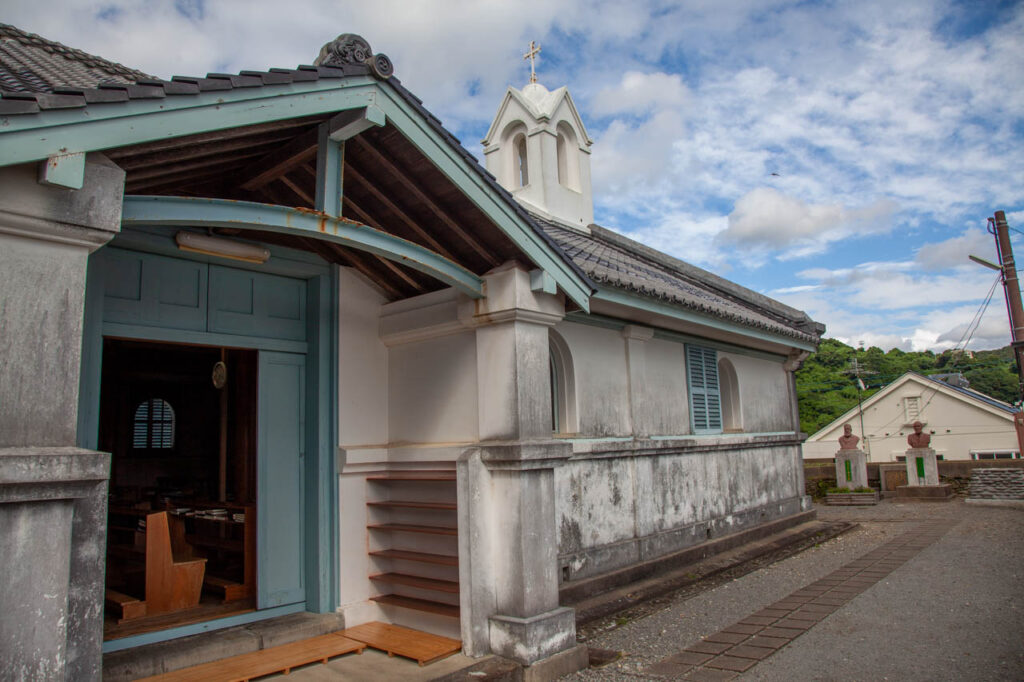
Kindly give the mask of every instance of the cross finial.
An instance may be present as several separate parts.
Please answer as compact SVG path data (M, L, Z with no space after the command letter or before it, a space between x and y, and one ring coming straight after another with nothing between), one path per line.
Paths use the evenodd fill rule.
M536 83L537 81L535 71L535 61L537 56L541 51L541 46L536 44L535 41L531 41L528 52L523 57L524 60L530 60L531 72L530 83Z

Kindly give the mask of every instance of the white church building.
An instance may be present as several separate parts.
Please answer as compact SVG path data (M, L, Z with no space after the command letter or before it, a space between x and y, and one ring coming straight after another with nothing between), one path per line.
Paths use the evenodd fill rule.
M794 374L825 330L804 313L594 224L590 168L592 141L567 88L509 87L483 143L486 171L392 74L392 63L357 36L340 35L311 66L161 80L0 24L0 37L16 47L0 58L0 324L0 520L0 570L17 589L0 592L5 619L37 612L40 588L53 595L32 630L2 632L0 674L34 667L79 680L99 679L103 655L140 649L160 666L160 646L192 636L195 663L217 655L209 643L239 628L297 614L336 614L339 628L382 620L456 638L470 657L496 653L528 665L577 654L574 611L559 595L582 582L766 523L807 518ZM157 615L147 613L140 589L138 520L163 509L176 518L205 573L196 603Z

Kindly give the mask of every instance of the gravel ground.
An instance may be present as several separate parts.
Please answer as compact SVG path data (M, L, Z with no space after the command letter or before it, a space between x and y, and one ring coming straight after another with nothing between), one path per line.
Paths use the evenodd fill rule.
M1024 680L1024 510L967 505L958 499L950 503L900 504L886 501L872 508L818 507L819 519L856 521L862 526L837 538L692 597L679 599L653 614L625 624L609 621L606 630L587 640L589 646L625 651L626 657L601 669L590 669L562 678L566 680L623 680L650 679L640 671L691 644L734 623L913 528L922 519L947 518L958 523L934 544L788 645L736 679L751 680Z

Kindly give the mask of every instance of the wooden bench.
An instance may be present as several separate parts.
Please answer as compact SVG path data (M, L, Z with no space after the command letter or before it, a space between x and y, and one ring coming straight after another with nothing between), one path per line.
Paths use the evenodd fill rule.
M198 605L204 578L206 559L192 557L191 548L185 540L183 523L176 519L174 524L169 524L167 511L147 515L145 591L147 613L151 615L190 608Z

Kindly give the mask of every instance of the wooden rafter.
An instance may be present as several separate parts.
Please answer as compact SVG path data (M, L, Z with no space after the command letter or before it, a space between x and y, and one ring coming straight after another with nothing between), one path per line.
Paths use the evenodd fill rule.
M242 188L248 190L254 190L277 179L288 172L316 157L318 133L316 128L300 135L284 146L275 150L258 160L242 171L239 177L239 183Z
M278 134L254 140L250 138L235 139L188 146L171 150L162 151L141 155L128 156L117 160L119 166L130 172L135 169L168 163L181 162L225 154L242 150L249 150L256 151L260 149L270 148L289 140L292 136Z
M172 175L195 171L202 171L208 168L217 167L234 164L249 158L261 155L261 151L257 150L252 152L245 152L217 160L201 160L188 163L175 163L156 167L151 170L141 170L130 173L127 180L129 184Z
M231 128L205 133L199 133L185 137L174 137L151 142L144 142L133 146L118 148L107 155L112 159L124 159L144 154L152 154L156 152L163 152L197 144L204 144L243 137L250 137L267 133L306 127L315 123L316 119L311 119L287 119L283 121L276 121L238 128Z
M357 137L352 140L361 153L365 154L391 174L420 202L429 209L446 225L485 260L493 266L497 266L499 262L490 251L483 246L452 219L447 212L434 202L407 173L397 166L394 162L363 139Z
M390 198L354 167L351 163L347 163L345 169L347 174L359 183L363 188L397 216L400 221L427 243L437 252L452 260L455 260L449 251L443 246L431 235L419 226L417 222L393 202ZM343 197L343 202L351 200Z
M126 193L140 193L140 190L149 190L156 187L164 188L171 187L181 187L194 185L204 180L222 175L224 171L221 166L209 166L203 169L180 172L136 182L131 176L126 183Z
M135 145L130 147L111 150L107 155L113 160L117 160L156 152L179 149L183 147L224 141L233 139L257 136L263 134L304 127L315 123L316 119L307 119L289 119L242 127L197 134Z
M293 191L297 195L302 198L308 207L312 207L315 202L314 198L307 193L300 185L288 177L287 173L283 173L276 179Z

